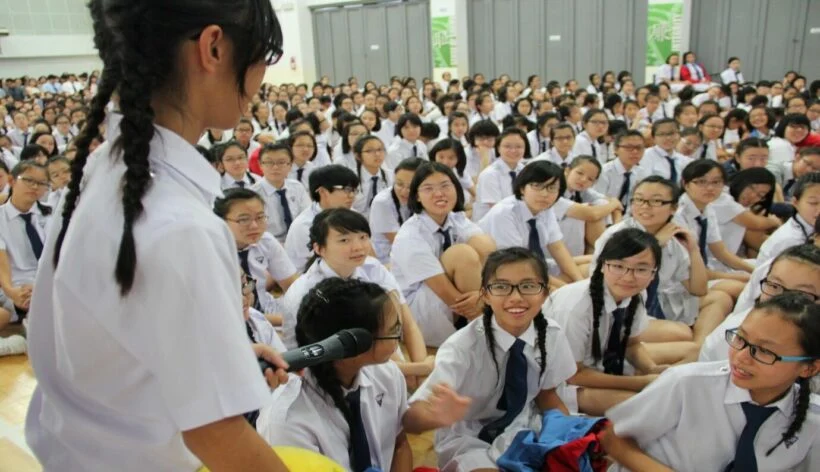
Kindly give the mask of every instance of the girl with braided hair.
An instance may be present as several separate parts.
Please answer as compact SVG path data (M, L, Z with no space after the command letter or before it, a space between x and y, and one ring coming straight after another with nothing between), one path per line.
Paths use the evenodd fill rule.
M630 470L656 470L647 468L648 456L676 471L706 471L820 470L820 405L810 392L809 383L820 371L820 305L804 294L789 291L759 303L738 328L725 330L723 334L728 360L679 366L669 369L645 390L607 412L615 427L605 437L604 446L614 459Z
M372 241L376 256L383 264L389 264L389 257L393 242L400 227L413 215L408 205L409 199L410 184L415 174L416 169L426 161L420 158L409 158L400 162L394 171L394 180L392 186L378 193L373 200L370 210L369 221L372 234Z
M544 306L544 312L553 318L564 328L579 371L558 392L571 411L578 411L600 417L606 409L630 397L647 386L664 369L653 361L642 342L641 335L649 326L649 318L646 311L644 291L648 288L660 267L662 252L657 239L652 235L638 228L627 228L613 234L601 250L590 278L563 286L551 295ZM625 375L626 359L636 370L638 375Z
M554 321L546 319L541 308L548 295L548 272L545 260L529 250L519 247L512 247L491 253L483 269L481 295L486 304L482 316L448 338L439 348L433 373L410 399L411 410L433 393L433 386L444 382L460 394L472 398L472 405L463 420L449 428L436 431L435 444L441 470L497 470L496 460L505 451L519 431L530 428L539 433L542 423L540 414L549 409L558 409L566 414L567 410L555 389L574 374L576 369L568 341L561 328Z
M261 410L257 423L257 430L271 445L290 445L318 452L336 461L347 470L361 472L370 468L405 471L412 469L412 453L403 428L408 413L407 388L401 371L390 359L396 350L403 331L398 297L385 291L380 285L353 278L330 277L320 281L302 298L297 315L296 334L298 345L303 346L318 342L345 329L362 328L373 334L373 344L369 350L355 357L317 365L306 369L303 377L292 380L276 390L277 400ZM469 404L469 400L459 396L445 386L439 386L436 402L414 412L411 419L432 429L446 426L459 419Z
M206 128L232 129L260 85L266 66L276 61L282 50L281 28L268 0L184 0L166 1L92 0L89 4L94 28L94 41L104 65L98 91L91 104L86 125L78 137L68 190L55 214L59 217L46 239L31 304L30 351L38 385L31 402L26 428L28 442L45 470L194 470L204 463L211 470L286 470L280 460L241 415L260 408L270 395L269 389L287 378L283 369L266 369L267 384L259 370L256 354L282 368L285 362L268 347L250 347L242 318L242 303L235 242L224 222L212 212L211 204L221 193L219 174L193 147ZM89 148L103 123L108 131L105 141L89 159ZM116 90L121 114L106 115L106 106Z

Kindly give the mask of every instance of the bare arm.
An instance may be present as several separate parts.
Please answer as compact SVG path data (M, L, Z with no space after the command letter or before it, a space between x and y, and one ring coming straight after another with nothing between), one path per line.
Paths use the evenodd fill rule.
M620 203L613 199L606 204L599 205L579 204L577 203L571 206L566 213L569 217L585 221L596 221L601 219L612 213L615 210L621 208Z
M730 253L723 242L724 241L718 241L713 243L709 244L709 248L713 255L720 261L733 269L740 270L751 273L755 268L749 264L737 255Z
M627 438L622 438L616 435L614 430L614 426L610 423L604 432L600 435L601 443L607 454L613 458L618 463L632 471L651 472L675 472L671 468L659 462L641 450L637 445L634 440Z
M235 416L202 426L182 433L183 440L187 448L202 461L209 470L214 472L244 470L274 471L278 472L288 470L282 461L271 448L256 432L242 416Z
M586 366L578 362L578 372L566 382L582 387L624 390L639 392L651 382L655 377L654 375L636 376L622 376L607 374Z
M640 340L640 336L629 338L625 356L626 358L638 371L649 374L654 374L659 373L663 369L654 363L644 345Z
M558 409L565 415L569 415L569 412L565 405L558 395L555 389L549 389L547 390L541 390L535 400L538 407L543 412L553 409Z
M736 216L732 221L750 230L765 231L777 228L781 225L780 219L773 215L765 216L756 214L751 211L747 210Z
M562 241L557 241L547 245L549 252L558 265L562 272L574 281L578 281L584 278L573 258Z
M412 472L413 468L413 461L412 450L405 433L401 432L396 439L394 454L391 465L390 472Z
M407 304L402 304L400 313L403 332L403 341L407 349L410 359L415 362L423 362L427 357L426 345L419 327Z

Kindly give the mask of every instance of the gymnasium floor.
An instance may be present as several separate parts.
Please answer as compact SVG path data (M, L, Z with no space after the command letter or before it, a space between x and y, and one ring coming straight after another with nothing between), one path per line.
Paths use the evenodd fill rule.
M0 357L0 472L27 472L40 471L41 468L26 445L24 435L24 423L29 401L36 384L33 371L26 356L13 356L11 357ZM435 454L432 449L433 432L418 436L412 436L410 440L413 451L415 466L435 466Z

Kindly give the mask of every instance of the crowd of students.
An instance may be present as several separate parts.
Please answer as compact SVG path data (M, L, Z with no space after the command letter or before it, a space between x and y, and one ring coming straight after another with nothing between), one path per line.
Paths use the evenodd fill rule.
M374 349L357 357L311 368L273 391L270 405L247 417L270 444L298 446L320 452L352 470L411 470L412 460L405 434L436 429L435 447L442 470L497 470L497 461L523 429L541 430L544 411L605 416L614 424L600 438L610 458L632 471L664 466L674 470L820 470L820 404L809 388L820 368L820 134L820 84L791 71L781 80L744 82L738 58L730 58L718 85L690 53L672 55L651 84L637 87L628 72L591 74L588 87L529 77L525 83L505 75L489 80L479 73L458 80L445 73L441 81L394 77L384 86L351 78L344 84L264 84L234 129L208 129L196 147L220 174L222 194L212 205L235 241L249 342L283 350L317 342L345 328L365 328L375 336ZM0 287L3 292L0 327L25 321L49 223L71 179L76 136L84 126L100 75L7 79L0 95ZM111 147L120 97L114 92L91 148ZM15 335L0 339L0 356L25 353L25 338Z

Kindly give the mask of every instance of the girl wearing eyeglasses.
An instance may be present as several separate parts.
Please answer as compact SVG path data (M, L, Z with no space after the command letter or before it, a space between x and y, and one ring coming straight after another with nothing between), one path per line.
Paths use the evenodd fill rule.
M814 227L820 214L820 172L812 172L801 177L794 185L794 192L791 202L795 209L795 214L762 244L757 259L757 263L762 263L772 258L785 249L793 245L809 242L815 233Z
M304 186L298 181L288 178L294 158L293 150L284 142L264 145L260 150L258 161L263 173L263 178L250 188L264 198L267 217L267 231L276 238L279 243L284 244L289 229L294 219L303 211L310 206L310 199Z
M429 346L438 346L467 321L480 315L479 297L481 268L486 257L496 248L495 242L464 214L464 196L456 176L448 166L435 162L421 164L416 171L410 186L408 206L414 214L401 226L394 240L390 258L391 268Z
M447 384L457 393L473 399L464 419L450 427L436 431L435 445L441 470L498 470L496 461L520 430L533 428L539 433L542 413L554 409L568 415L568 410L557 394L556 388L576 372L571 349L565 334L558 324L545 317L542 306L548 295L548 270L543 258L524 248L512 247L494 252L489 257L481 275L481 295L486 305L481 316L449 338L439 348L433 373L410 399L410 412L422 407L435 393L435 384Z
M662 250L655 236L636 228L627 228L613 234L601 250L590 278L564 286L551 295L544 306L544 312L554 318L565 330L578 371L558 392L570 411L600 416L610 407L627 399L647 386L665 367L654 362L642 341L642 335L649 325L643 293L652 282L661 265ZM637 375L624 375L625 358L634 367Z
M772 261L763 265L757 269L738 300L734 310L716 329L711 332L704 343L699 356L699 361L708 361L723 360L727 359L722 336L726 330L738 327L745 320L755 303L766 301L785 292L793 292L801 294L816 301L820 300L820 247L809 243L788 248Z
M738 328L724 331L724 350L728 352L728 361L689 364L670 369L646 389L629 400L607 411L607 415L613 423L602 441L607 453L628 470L728 470L741 471L786 470L820 470L820 418L817 400L811 397L810 382L820 371L820 306L801 294L785 293L758 304ZM660 463L671 469L650 468L653 463Z
M396 351L405 328L397 297L378 284L354 278L345 279L333 276L320 281L306 293L300 304L295 332L298 345L303 346L319 342L345 329L362 328L373 335L372 347L356 357L320 364L306 369L303 377L293 378L284 386L274 392L275 400L261 410L257 423L257 431L272 445L294 446L317 452L337 462L347 470L361 472L373 468L377 470L412 470L412 452L406 437L403 422L408 415L407 390L404 377L395 363L390 361ZM435 401L414 412L414 420L432 429L448 425L462 416L470 402L445 386L438 386Z
M394 177L393 171L386 169L384 165L385 157L385 147L381 140L374 135L360 137L353 148L356 165L355 170L360 183L352 209L362 214L365 218L369 217L371 205L378 193L392 185Z
M582 119L583 123L584 131L580 132L577 137L572 151L574 155L591 155L602 164L607 161L606 147L598 141L607 134L609 122L605 111L597 109L593 109L586 112Z
M249 188L256 183L257 179L248 169L248 157L247 153L241 145L235 141L215 146L212 151L215 155L216 159L220 164L223 171L222 175L221 184L223 190L234 188Z
M256 282L256 301L254 308L265 313L273 324L281 326L281 315L282 309L281 300L275 298L268 292L278 286L285 294L298 275L296 268L290 261L282 245L267 230L267 217L263 198L253 190L241 189L230 189L225 191L224 197L216 199L214 206L214 212L225 221L233 236L236 243L240 265Z
M512 194L513 183L517 175L523 170L524 166L522 159L529 155L529 144L525 132L513 127L504 130L496 141L495 148L498 158L479 174L476 186L476 202L473 209L472 219L477 222L498 202Z

